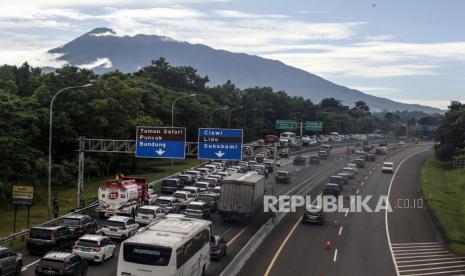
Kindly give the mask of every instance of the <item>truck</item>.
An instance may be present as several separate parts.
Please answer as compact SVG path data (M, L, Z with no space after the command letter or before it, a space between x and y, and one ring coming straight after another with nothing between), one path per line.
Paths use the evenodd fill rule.
M96 210L100 217L110 217L114 215L125 215L134 217L139 207L149 202L150 198L148 190L148 183L146 179L137 177L125 176L118 180L108 180L103 186L99 187L98 194L99 205Z
M265 176L261 175L254 171L251 171L246 173L237 173L225 178L221 182L221 193L218 205L218 212L223 220L228 220L247 219L262 205L265 188Z

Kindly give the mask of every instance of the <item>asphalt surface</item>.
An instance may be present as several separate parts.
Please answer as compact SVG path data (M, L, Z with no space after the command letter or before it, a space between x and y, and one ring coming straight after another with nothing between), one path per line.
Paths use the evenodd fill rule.
M301 224L302 211L289 214L275 228L246 263L239 275L337 275L397 275L389 244L386 227L385 212L382 208L379 212L337 212L327 213L325 226ZM349 197L354 195L373 196L368 205L374 211L381 197L385 207L390 184L394 175L381 173L381 165L385 158L389 161L393 161L396 167L404 160L412 155L427 150L431 146L407 146L392 151L387 155L378 157L377 162L366 162L367 166L359 171L358 175L344 189L344 206L348 207L351 202L358 202L357 198ZM397 186L399 186L399 196L404 196L402 186L407 184L414 186L419 184L408 177L398 173L395 178L400 184L394 186L392 195L397 194ZM407 175L418 175L421 162L413 158L412 162L403 162L401 168ZM325 184L325 179L317 180L310 195L315 196L319 194L321 185ZM407 228L419 219L415 216L394 224L402 224Z
M318 165L294 166L292 162L293 157L286 159L281 159L281 167L276 167L276 171L281 170L285 170L291 172L292 176L292 184L288 185L284 184L275 184L274 178L271 174L266 180L267 193L284 194L291 194L305 188L312 187L317 183L316 179L326 179L337 171L345 164L341 159L345 155L346 149L346 145L335 146L330 159L322 162ZM212 262L207 271L207 275L218 275L226 266L269 217L263 214L261 209L247 222L224 223L218 215L212 215L213 229L214 234L223 235L228 242L228 255L217 262ZM119 251L119 244L117 247L114 258L107 260L103 265L90 263L87 275L92 276L105 276L116 275L117 262ZM23 251L23 270L21 275L34 275L35 264L39 261L39 256L30 256L27 252ZM301 154L307 157L316 153L317 149Z
M390 202L395 208L394 212L388 213L387 218L389 234L392 252L398 275L465 275L465 258L456 257L452 253L448 251L445 241L435 224L423 200L420 189L420 174L421 166L432 153L430 151L412 156L405 160L404 164L400 167L392 182L390 194Z

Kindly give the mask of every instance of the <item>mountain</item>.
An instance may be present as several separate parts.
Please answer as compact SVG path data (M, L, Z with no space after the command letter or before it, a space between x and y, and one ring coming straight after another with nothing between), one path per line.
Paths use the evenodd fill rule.
M211 85L221 84L229 79L240 88L245 88L257 86L269 86L276 90L286 91L290 95L309 98L314 102L318 102L324 98L334 97L347 105L351 105L360 100L365 101L373 111L391 110L389 111L422 111L426 113L442 113L439 109L425 106L399 103L391 100L366 94L359 91L335 84L318 76L275 60L267 59L257 56L214 49L205 45L197 44L174 40L166 37L151 35L117 36L113 30L106 28L97 28L64 45L49 51L50 53L61 54L60 59L74 65L93 69L97 74L117 69L123 72L133 72L149 64L151 60L163 57L173 65L188 65L197 69L200 74L208 75Z

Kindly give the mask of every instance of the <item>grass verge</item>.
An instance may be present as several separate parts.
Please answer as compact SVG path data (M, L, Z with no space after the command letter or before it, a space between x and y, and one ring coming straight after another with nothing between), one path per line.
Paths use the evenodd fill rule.
M441 162L434 158L430 158L425 164L421 173L422 189L423 194L429 206L441 225L446 235L450 242L449 248L458 255L465 256L465 169L446 169Z
M36 200L35 205L30 208L30 225L36 225L41 223L47 221L48 212L47 203L47 193L45 187L41 187L44 189L35 189L35 196ZM13 206L7 202L0 202L0 237L5 237L13 232L14 210ZM52 192L58 197L60 215L67 213L77 205L76 186L70 188ZM152 181L160 179L172 174L170 160L154 160L152 163L154 170L149 173L138 175ZM84 199L86 204L96 200L98 187L102 185L107 179L114 179L114 175L105 177L84 182ZM16 232L21 230L27 228L27 206L19 206L17 214ZM201 163L196 159L187 159L185 160L176 160L174 163L174 172L185 170Z

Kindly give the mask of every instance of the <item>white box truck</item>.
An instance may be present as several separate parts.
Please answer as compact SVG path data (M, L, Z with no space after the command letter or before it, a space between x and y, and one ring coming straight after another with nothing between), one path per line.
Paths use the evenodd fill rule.
M237 173L227 177L221 181L221 193L218 206L218 211L223 220L245 219L252 215L256 209L263 204L263 198L265 190L265 179L264 175L261 175L254 171L244 173Z

